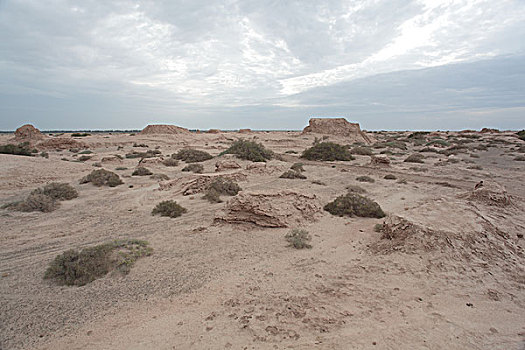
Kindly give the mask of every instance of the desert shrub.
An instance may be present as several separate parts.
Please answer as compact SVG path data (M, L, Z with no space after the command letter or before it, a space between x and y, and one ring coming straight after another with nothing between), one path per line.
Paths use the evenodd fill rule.
M291 166L290 170L291 169L297 172L303 172L305 171L303 167L304 164L302 163L295 163Z
M342 216L355 216L364 217L381 218L386 215L378 204L370 199L355 193L346 193L348 194L337 197L334 201L329 203L324 206L324 210L327 211L333 215Z
M423 155L418 153L415 153L407 157L404 161L404 162L417 163L424 163L423 158L424 160L424 156Z
M140 147L147 148L150 147L146 144L139 144L135 143L134 142L133 147Z
M139 240L118 240L115 241L85 248L79 251L75 249L68 250L57 256L49 265L44 275L44 279L51 279L61 285L70 285L82 286L102 277L114 269L126 275L139 257L151 255L152 249L148 246L148 242Z
M154 174L150 176L150 178L156 180L161 181L165 181L170 179L168 175L159 173L160 174Z
M352 154L359 155L365 155L369 156L373 155L373 154L372 150L368 147L365 147L361 146L359 147L355 147L350 150L351 155Z
M447 141L440 139L435 139L430 141L425 144L427 146L438 145L443 147L447 147L451 145Z
M515 157L514 160L517 161L525 161L525 156L521 155L519 155Z
M131 159L138 158L144 159L145 158L152 158L162 153L158 150L148 150L145 152L138 152L134 151L125 155L125 158Z
M255 162L264 162L271 159L275 156L273 152L267 149L261 144L254 141L250 141L242 139L234 142L232 144L228 149L220 153L220 155L227 154L235 154L238 158L248 160Z
M356 177L356 180L360 182L365 182L374 183L375 181L374 179L368 176L358 176L360 177Z
M88 133L74 133L70 136L75 137L86 137L92 135Z
M210 154L204 151L197 150L193 149L184 149L180 150L176 153L172 155L172 158L184 161L188 163L193 163L202 162L214 158Z
M378 148L386 148L386 147L402 149L402 150L406 150L407 148L406 144L402 141L394 140L395 141L391 141L375 143L372 147L377 149Z
M83 162L84 162L92 158L91 156L83 155L79 157L78 160L78 161Z
M42 151L40 154L40 156L45 158L48 159L49 157L49 156L48 152Z
M427 142L423 139L413 139L412 142L414 145L415 146L420 146L425 144Z
M238 192L242 190L238 184L231 180L227 180L221 177L216 179L209 185L203 198L213 203L219 203L223 201L220 198L221 195L225 195L232 196L236 195Z
M374 227L374 231L380 233L383 231L384 225L385 224L375 224Z
M448 161L446 162L454 164L459 163L459 159L454 158L450 158L446 160Z
M480 144L473 147L474 150L487 151L488 149L488 147L487 146L483 144Z
M79 149L77 148L71 148L68 150L72 153L78 153L79 151Z
M319 180L312 180L311 183L314 184L320 185L322 186L326 186L326 183L323 182Z
M187 209L186 209L181 206L176 202L172 200L167 200L161 202L156 205L151 214L154 215L167 216L173 218L175 218L181 216L182 214L187 212Z
M384 176L384 179L391 180L395 180L398 178L394 175L392 174L388 174Z
M204 169L203 165L201 164L197 164L193 163L188 165L181 170L185 172L203 173Z
M285 237L286 241L290 243L290 246L296 249L309 249L313 247L307 242L311 242L311 237L308 231L300 229L293 229L285 235Z
M22 201L7 204L2 208L13 210L25 212L41 211L46 213L51 212L58 208L59 202L49 196L42 194L38 193L32 194Z
M439 150L438 150L434 148L429 147L425 147L421 149L418 151L422 153L426 152L430 152L439 153Z
M472 153L470 155L471 158L480 158L480 156L478 154Z
M366 193L366 190L363 188L359 186L355 185L348 185L347 187L346 185L346 190L350 193L357 193L359 194Z
M478 165L473 165L475 166L471 166L467 167L467 169L476 170L483 170L483 168L482 167Z
M466 146L460 145L455 145L451 147L450 147L443 151L440 152L438 152L447 156L451 155L455 155L459 153L466 153L468 149Z
M179 162L176 159L172 158L167 158L162 162L165 166L172 167L177 166Z
M291 179L306 179L307 177L299 172L299 171L292 170L288 170L281 175L280 178Z
M152 175L153 173L148 169L144 167L138 167L132 172L132 176L143 176Z
M123 182L118 175L110 171L103 169L99 169L91 171L92 172L80 180L81 185L82 184L90 182L94 185L99 187L106 185L110 187L114 187L124 183Z
M417 131L412 133L406 138L413 139L418 139L425 138L430 132L421 131Z
M70 200L78 197L78 193L77 190L67 183L57 183L53 182L46 185L42 188L39 188L32 191L31 194L40 194L48 196L55 200Z
M94 153L90 150L85 150L78 152L78 154L90 154Z
M416 172L427 172L428 170L427 168L421 167L411 167L408 169Z
M289 150L285 151L285 154L297 154L298 152L294 150Z
M129 169L126 167L117 167L115 170L120 171Z
M355 159L350 153L344 146L331 142L322 142L317 144L312 147L307 149L302 153L301 158L310 160L329 161L333 161L337 160L342 161L347 161Z
M399 184L407 184L408 183L406 179L401 179L396 182Z
M522 130L516 133L516 134L518 137L519 138L524 141L525 141L525 130Z
M31 151L26 143L22 143L18 145L11 144L3 145L0 146L0 154L22 155L25 156L32 156L32 152Z
M102 167L102 164L100 162L96 162L91 165L94 167L100 167L98 168Z

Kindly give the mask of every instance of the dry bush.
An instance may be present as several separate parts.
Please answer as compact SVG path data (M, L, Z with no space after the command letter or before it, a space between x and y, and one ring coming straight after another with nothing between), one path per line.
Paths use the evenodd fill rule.
M323 182L319 180L312 180L311 183L314 184L320 185L322 186L326 186L326 183Z
M47 213L53 211L59 207L59 202L52 198L46 195L42 194L30 194L27 198L22 201L6 204L8 205L3 206L4 209L16 210L17 211L28 212L39 211Z
M329 203L324 206L324 210L327 211L333 215L342 216L353 216L377 218L381 218L386 215L378 204L370 199L355 193L348 193L348 194L337 197L334 201Z
M159 173L160 174L154 174L150 176L150 178L156 180L161 181L165 181L170 179L168 175Z
M422 154L414 153L405 159L404 162L417 163L424 163L423 159L425 158Z
M483 168L482 167L478 165L473 165L475 166L471 166L467 167L467 169L476 170L483 170Z
M312 147L305 150L301 156L301 158L310 160L329 161L333 161L337 160L342 161L347 161L355 159L350 153L347 148L341 145L331 142L321 142L316 144Z
M394 175L392 174L388 174L384 176L384 179L391 180L395 180L398 178Z
M429 147L425 147L421 149L420 148L419 152L422 153L428 152L439 153L439 150L438 150L434 148Z
M78 250L71 249L57 256L50 264L45 273L44 278L53 280L60 285L70 285L82 286L104 276L111 271L116 270L124 274L128 273L135 262L141 257L151 255L152 249L148 246L148 242L139 240L120 240Z
M355 185L348 185L347 187L346 185L346 190L350 193L356 193L360 194L368 192L365 189L359 186Z
M188 163L193 163L202 162L213 158L213 156L208 153L207 152L193 149L184 149L180 150L176 153L172 155L172 158L184 161Z
M79 162L84 162L92 158L92 156L83 155L81 156L77 159Z
M70 185L66 183L54 183L54 182L44 186L43 188L39 188L32 191L31 195L35 194L40 194L48 196L55 200L70 200L79 196L77 190Z
M525 161L525 156L521 155L519 155L515 157L514 160L517 161Z
M311 237L308 231L300 229L293 229L285 235L285 239L290 243L290 246L296 249L310 249L313 247L307 242L311 242Z
M193 163L188 165L181 170L185 172L203 173L204 169L203 165L201 164L197 164Z
M90 182L94 185L99 187L106 185L110 187L115 187L123 183L119 176L112 172L105 169L97 169L99 170L94 170L89 174L80 180L80 184L82 184Z
M360 147L355 147L352 149L350 151L351 154L360 155L365 155L369 156L373 155L373 153L371 149L369 147L359 146Z
M298 172L303 172L305 171L303 167L305 165L302 163L295 163L291 166L290 170L291 169Z
M374 183L375 181L374 179L368 176L358 176L360 177L356 177L356 180L360 182L365 182Z
M229 154L235 154L238 158L248 160L255 162L264 162L271 159L275 157L275 154L271 151L267 149L261 144L254 141L250 141L241 139L234 142L232 144L228 149L220 153L220 155Z
M134 142L133 147L137 147L148 148L150 147L146 144L139 144L135 143Z
M22 155L25 156L32 156L32 151L28 148L29 144L27 143L22 143L18 145L11 144L3 145L0 146L0 154Z
M406 150L407 148L406 144L402 141L395 140L391 141L375 143L372 147L377 149L378 148L387 148L385 147L395 148L403 150Z
M134 151L125 155L125 158L131 159L138 158L144 159L145 158L152 158L156 156L161 154L161 151L157 150L148 150L145 152L138 152Z
M416 172L427 172L428 170L427 168L421 167L411 167L408 169Z
M144 167L138 167L133 171L132 176L146 176L154 174L148 169Z
M425 145L428 146L439 145L437 146L447 147L451 144L446 141L441 139L435 139L426 143Z
M90 150L84 150L79 152L77 153L82 155L85 154L90 154L94 153Z
M299 172L294 170L288 170L281 175L280 178L291 179L305 179L308 178Z
M125 167L118 167L116 168L115 169L115 170L120 171L126 170L129 168Z
M166 166L171 167L177 166L179 163L176 159L172 158L167 158L169 159L165 159L162 163Z
M213 203L218 203L222 202L219 195L224 195L233 196L237 195L238 192L242 190L240 186L235 182L231 180L227 180L221 177L220 177L215 180L209 185L203 198Z
M167 200L161 202L156 205L151 214L154 215L167 216L173 218L175 218L181 216L182 214L187 212L187 209L186 209L179 205L176 201L171 200Z

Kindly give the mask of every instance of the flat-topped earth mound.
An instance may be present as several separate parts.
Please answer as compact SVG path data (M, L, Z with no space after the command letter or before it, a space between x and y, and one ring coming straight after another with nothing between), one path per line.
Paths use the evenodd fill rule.
M139 133L143 135L150 134L190 134L190 131L187 129L173 125L168 125L159 124L155 125L149 125L143 129L143 130Z
M344 118L310 118L308 126L303 129L303 134L310 133L314 133L328 135L341 136L351 138L351 141L358 142L363 142L369 144L373 143L375 140L369 135L361 131L360 127L358 123L350 123Z
M263 227L288 227L302 224L316 220L316 214L320 213L322 208L316 196L312 194L302 193L286 190L277 192L241 193L227 202L225 212L216 217L216 221L234 224L252 224Z
M30 124L26 124L16 129L15 134L15 140L18 141L36 141L44 139L45 137L39 130L32 125Z

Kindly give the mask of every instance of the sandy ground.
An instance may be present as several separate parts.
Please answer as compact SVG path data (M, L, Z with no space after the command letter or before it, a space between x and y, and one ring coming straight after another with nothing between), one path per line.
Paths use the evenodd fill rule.
M452 157L459 161L436 167L448 157L430 152L422 165L402 162L408 155L423 147L407 142L408 150L392 149L390 168L370 167L370 156L358 156L351 162L304 162L306 180L279 179L279 175L299 160L298 155L314 142L314 135L305 136L297 132L256 132L240 135L234 132L217 134L163 135L99 134L81 138L93 152L93 158L85 162L74 162L78 155L67 150L49 152L49 158L0 155L0 205L24 198L31 190L53 181L68 182L78 190L79 198L64 202L53 213L0 211L0 349L457 349L525 349L525 266L524 239L519 237L525 233L525 162L513 160L523 142L508 134L484 134L468 143L469 151ZM335 217L323 211L313 221L303 220L287 228L268 228L214 222L228 202L212 204L202 198L202 194L184 196L178 188L160 191L158 180L130 175L138 162L137 158L102 164L104 168L118 173L126 184L113 188L78 183L103 157L145 150L132 145L139 142L160 150L165 157L188 145L217 155L240 136L261 142L283 158L269 161L265 171L247 171L248 161L236 160L243 168L231 171L247 175L239 184L246 192L291 190L316 195L322 206L345 192L348 185L359 185L392 217L401 217L426 231L395 242L382 239L373 227L385 219ZM56 255L68 249L85 247L120 238L137 238L149 241L155 252L139 260L127 276L111 274L82 287L58 286L42 277L47 266ZM480 179L504 187L512 202L503 207L467 197ZM298 250L288 247L283 235L294 227L307 229L312 236L312 249ZM177 219L150 215L152 209L160 200L174 199L189 211ZM196 176L182 171L184 161L174 168L151 162L145 165L151 170L182 181ZM205 173L215 173L215 162L229 156L204 161ZM404 138L410 133L386 133L374 135L380 141L390 137ZM406 184L382 178L388 173L407 180ZM367 175L375 179L374 183L356 182L356 176ZM488 150L474 150L479 143L492 145ZM0 143L6 143L11 135L0 135ZM345 145L347 141L329 137ZM478 164L483 169L467 169ZM298 154L284 153L294 149Z

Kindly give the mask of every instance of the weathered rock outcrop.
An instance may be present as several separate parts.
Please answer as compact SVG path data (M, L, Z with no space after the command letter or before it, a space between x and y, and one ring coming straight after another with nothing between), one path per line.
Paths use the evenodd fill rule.
M143 129L140 133L141 134L190 134L190 131L187 129L173 125L167 125L158 124L154 125L149 125Z
M303 134L312 133L327 135L341 136L350 138L350 141L357 142L363 142L369 144L375 142L374 138L361 131L360 127L358 123L350 123L344 118L310 118L308 126L303 129Z
M17 128L14 134L15 134L15 141L23 142L26 141L30 141L28 142L43 140L45 137L39 130L32 125L31 124L27 124Z

